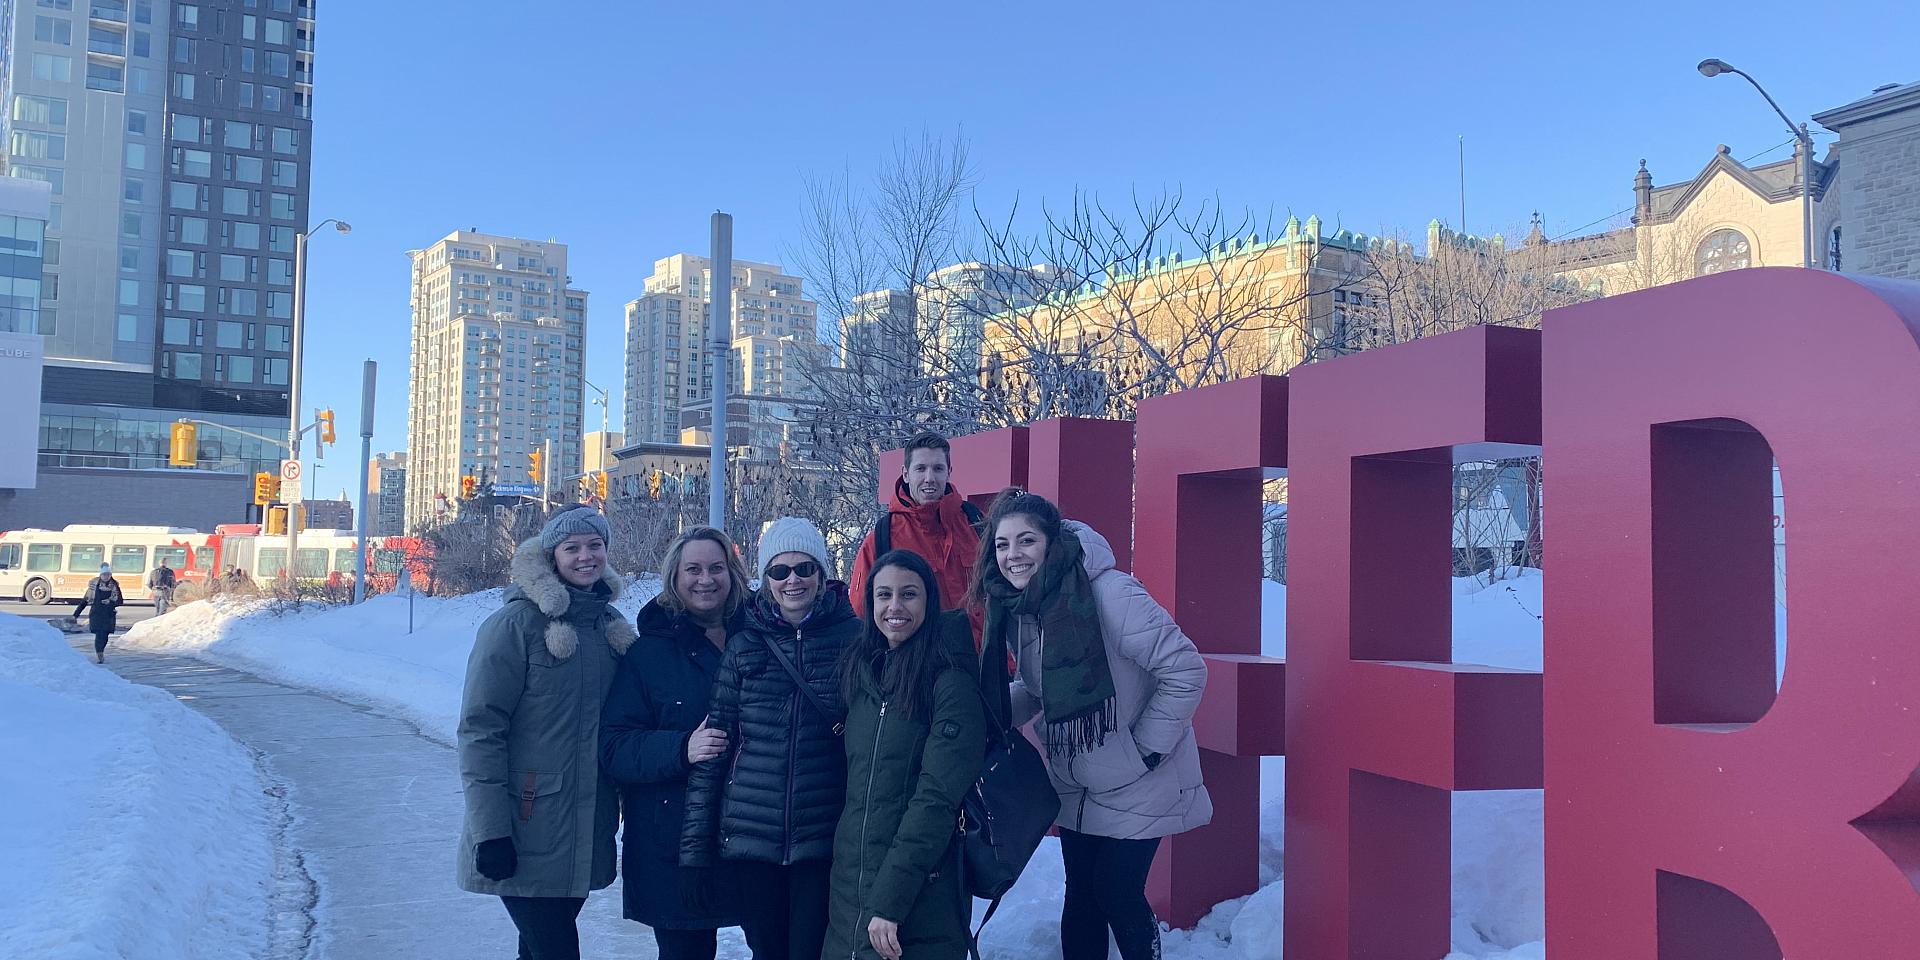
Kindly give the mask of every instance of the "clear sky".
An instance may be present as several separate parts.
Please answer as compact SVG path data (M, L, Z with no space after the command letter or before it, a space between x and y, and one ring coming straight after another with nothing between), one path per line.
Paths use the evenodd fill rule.
M1788 140L1784 125L1742 79L1700 77L1696 62L1718 56L1755 75L1795 119L1866 96L1877 84L1920 80L1920 11L1893 3L1476 3L1082 2L660 3L637 0L336 0L319 8L312 217L350 220L352 234L316 236L310 248L306 406L333 405L342 442L317 478L316 491L354 483L341 467L357 458L360 361L380 361L375 450L405 449L409 266L405 254L460 228L568 243L574 283L589 292L587 377L614 392L612 422L620 428L624 304L639 295L654 260L678 252L705 253L712 210L734 214L736 258L784 262L799 241L803 181L808 174L865 173L904 135L965 133L978 174L976 202L985 211L1069 196L1077 186L1123 200L1131 190L1180 189L1283 220L1289 212L1362 232L1423 236L1428 220L1459 221L1458 136L1466 137L1467 228L1518 235L1536 209L1554 236L1625 211L1641 157L1660 184L1691 178L1724 142L1742 159Z

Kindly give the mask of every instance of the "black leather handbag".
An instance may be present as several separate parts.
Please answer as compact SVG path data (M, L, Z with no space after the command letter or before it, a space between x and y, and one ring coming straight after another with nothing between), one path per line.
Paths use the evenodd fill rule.
M980 926L969 933L969 955L979 960L978 938L1006 894L1011 889L1058 816L1061 803L1040 754L1019 730L1007 727L1003 711L997 711L980 688L988 719L997 736L989 741L981 772L963 797L956 836L957 864L961 886L972 897L991 901ZM982 660L997 667L1005 664L1004 643L989 643ZM986 677L1000 685L1004 699L1005 678L1002 669L982 671Z

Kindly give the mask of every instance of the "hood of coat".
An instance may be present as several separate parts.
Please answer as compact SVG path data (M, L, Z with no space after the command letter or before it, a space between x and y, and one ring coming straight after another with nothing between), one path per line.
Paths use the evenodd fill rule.
M543 548L536 537L523 542L516 550L510 565L510 585L504 595L507 601L523 597L533 603L549 620L543 639L550 654L561 659L569 658L578 647L577 629L566 618L573 601L569 586L559 575L551 560L551 552ZM606 588L609 607L605 628L607 641L616 654L624 654L635 638L633 629L610 605L622 592L621 580L609 564L604 569L598 585Z
M889 506L890 513L917 516L923 521L938 517L943 528L952 529L954 525L969 525L962 507L963 499L951 484L947 485L941 498L929 504L921 504L914 499L909 485L903 477L896 479L895 500Z
M1105 572L1115 569L1116 561L1112 547L1102 535L1080 521L1062 520L1063 529L1076 535L1080 541L1083 553L1083 566L1090 581L1096 579Z
M637 633L642 636L676 639L688 643L703 642L705 638L705 628L682 612L672 610L660 601L657 595L643 606L636 618ZM725 630L729 635L738 630L743 622L746 604L742 604L724 622Z

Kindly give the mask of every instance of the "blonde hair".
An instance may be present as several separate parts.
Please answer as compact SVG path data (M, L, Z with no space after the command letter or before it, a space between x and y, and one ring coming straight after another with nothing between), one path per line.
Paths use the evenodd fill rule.
M668 609L677 613L687 610L685 599L679 594L676 583L678 571L686 545L696 541L709 541L719 546L724 556L730 579L729 589L722 611L724 616L731 616L745 601L748 591L748 580L745 567L733 543L724 532L712 527L700 526L689 529L670 544L664 556L660 570L663 585L658 600Z

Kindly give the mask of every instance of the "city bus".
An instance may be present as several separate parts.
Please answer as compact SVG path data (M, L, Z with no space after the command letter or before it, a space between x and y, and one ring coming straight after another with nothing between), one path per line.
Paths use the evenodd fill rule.
M0 597L18 598L31 603L46 604L57 600L79 601L104 562L109 565L127 600L152 600L146 584L148 573L164 559L176 573L176 585L203 580L219 569L215 536L190 528L158 526L125 526L72 523L59 530L31 529L0 532Z
M0 597L41 604L79 600L104 561L110 565L127 600L151 600L145 577L163 558L176 573L176 586L201 582L237 568L263 590L290 574L285 535L264 535L259 524L221 524L211 533L178 527L71 524L57 531L38 529L0 532ZM349 530L306 530L300 534L298 577L304 581L350 581L356 575L358 538ZM431 581L427 548L417 537L372 537L368 556L369 586L374 593L393 589L403 568L416 588L425 589Z

